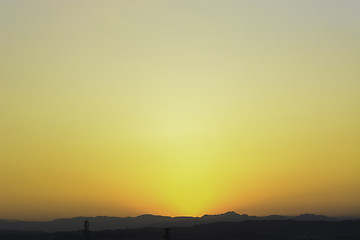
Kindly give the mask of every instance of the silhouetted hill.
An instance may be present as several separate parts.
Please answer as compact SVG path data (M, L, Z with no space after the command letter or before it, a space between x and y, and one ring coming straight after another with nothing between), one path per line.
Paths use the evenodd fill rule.
M303 215L296 216L291 219L302 221L335 221L338 219L329 217L323 215L307 214L301 214Z
M241 222L226 222L202 224L191 227L175 227L170 230L172 240L220 240L224 239L229 240L239 240L243 239L252 240L311 240L360 240L360 220L328 222L330 221L311 221L279 220L275 221L267 220L248 220ZM131 240L158 240L162 239L163 233L163 229L157 228L141 228L141 229L107 230L91 232L91 240L110 240L114 239ZM60 240L83 239L83 231L61 232L48 233L42 232L26 232L18 231L0 230L0 239L5 240Z
M201 219L204 223L217 222L225 221L230 222L237 222L241 221L250 220L250 218L249 216L245 214L241 215L232 211L233 212L228 212L223 214L215 215L205 215L201 217Z
M290 219L302 221L334 221L345 220L342 218L332 218L321 215L305 214L293 217L289 216L272 215L263 217L251 216L244 214L239 214L235 212L227 212L227 213L216 215L205 215L201 217L175 217L152 215L148 214L135 217L106 217L106 216L90 217L86 218L90 221L90 228L97 231L102 230L127 229L130 228L146 228L150 227L154 228L175 227L188 227L206 223L227 222L240 222L250 220L288 220ZM13 221L0 220L0 229L9 230L38 231L45 231L49 232L62 231L74 231L82 229L86 217L75 217L77 218L58 219L46 222L26 221Z
M286 220L290 218L286 216L276 215L271 215L264 217L264 220Z

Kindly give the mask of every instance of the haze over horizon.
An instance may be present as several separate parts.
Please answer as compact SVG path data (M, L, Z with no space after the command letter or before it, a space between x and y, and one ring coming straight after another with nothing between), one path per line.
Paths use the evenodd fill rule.
M40 222L49 222L59 220L73 219L82 218L88 219L90 222L92 218L130 218L153 217L160 217L167 218L169 217L173 219L176 218L198 218L200 219L208 217L221 217L212 219L212 222L217 222L226 221L226 219L231 219L229 220L234 221L234 215L241 217L247 216L251 219L256 220L265 220L263 219L275 220L271 218L269 219L266 217L288 217L289 219L293 219L298 220L302 217L308 220L315 221L319 219L319 218L324 219L326 218L330 220L331 219L345 220L352 219L360 219L360 215L349 215L329 216L321 214L304 213L297 215L284 215L273 213L275 214L263 215L258 215L258 216L246 214L246 213L231 211L215 214L202 214L198 216L182 215L171 216L169 215L160 215L156 214L146 213L140 215L126 216L100 215L92 216L71 216L59 218L37 220L35 219L0 219L1 220L8 221L13 222L11 221ZM237 221L244 221L246 220L241 218Z
M148 213L171 216L184 215L218 214L230 210L251 215L294 215L309 213L331 216L360 215L360 1L352 0L287 1L283 0L186 0L182 1L162 0L104 0L44 1L0 0L0 219L43 220L75 216L133 216Z

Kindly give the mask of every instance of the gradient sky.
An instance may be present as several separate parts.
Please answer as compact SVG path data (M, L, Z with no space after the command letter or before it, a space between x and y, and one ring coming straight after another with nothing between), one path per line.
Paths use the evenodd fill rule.
M230 210L254 215L315 213L330 215L360 215L360 0L336 0L247 0L166 0L79 1L75 0L0 0L0 219L33 219L44 220L62 217L108 215L113 216L133 216L145 213L168 215L189 215L216 214Z

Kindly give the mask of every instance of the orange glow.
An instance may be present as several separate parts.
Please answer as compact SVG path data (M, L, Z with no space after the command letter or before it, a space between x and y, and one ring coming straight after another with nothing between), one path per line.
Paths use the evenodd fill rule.
M360 177L360 73L359 69L360 35L359 4L354 2L318 3L314 1L228 1L213 0L184 1L33 1L0 1L0 184L0 219L49 219L62 217L103 215L124 216L147 213L167 215L190 215L215 214L231 210L254 215L316 213L331 215L360 215Z

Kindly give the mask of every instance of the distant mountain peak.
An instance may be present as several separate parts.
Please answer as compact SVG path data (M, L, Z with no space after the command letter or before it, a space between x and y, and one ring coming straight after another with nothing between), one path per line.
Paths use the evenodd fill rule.
M337 221L343 219L349 219L349 217L329 217L322 215L311 214L307 213L296 216L292 216L272 215L260 217L254 216L249 216L246 214L239 214L234 211L230 211L215 215L204 215L201 217L181 216L175 217L146 214L135 217L110 217L106 216L88 217L87 218L91 223L92 227L97 230L110 229L127 229L131 228L136 229L141 228L152 227L156 228L193 226L201 224L205 224L221 222L239 222L251 220L267 220L282 221L286 220L305 221L321 221L325 222L330 221ZM48 231L62 231L79 230L83 228L83 223L86 218L84 217L77 217L71 218L56 219L48 222L30 221L12 221L0 220L0 229L15 230ZM353 217L350 219L360 219L360 215L359 217Z
M229 211L225 213L223 214L225 215L239 215L239 214L233 211Z
M213 217L222 216L226 216L237 215L235 216L239 215L239 214L233 211L228 211L228 212L217 214L212 215L206 214L201 217Z

